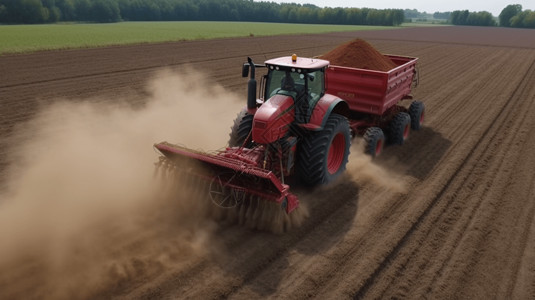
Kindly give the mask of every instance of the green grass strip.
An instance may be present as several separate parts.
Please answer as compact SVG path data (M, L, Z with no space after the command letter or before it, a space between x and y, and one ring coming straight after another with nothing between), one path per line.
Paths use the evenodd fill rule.
M80 23L70 24L20 25L0 25L0 54L11 53L22 53L43 50L102 47L103 46L174 41L235 37L279 35L288 34L306 34L351 31L391 29L395 27L377 26L325 25L240 22L121 22L108 24L84 24Z

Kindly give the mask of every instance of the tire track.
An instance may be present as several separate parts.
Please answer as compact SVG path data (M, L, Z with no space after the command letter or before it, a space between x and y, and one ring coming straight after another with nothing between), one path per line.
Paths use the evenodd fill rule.
M472 160L476 159L476 165L481 158L474 157L477 149L482 142L487 139L492 140L489 136L495 136L502 131L490 131L495 127L489 126L484 132L452 174L444 186L432 200L421 215L412 225L406 233L371 275L364 281L364 285L355 293L354 298L363 298L377 279L392 263L406 245L412 235L423 226L423 224L437 207L439 202L446 201L446 204L442 206L444 210L435 214L440 216L450 207L457 197L447 197L448 192L455 186L454 182L458 182L459 186L450 194L457 195L463 187L463 184L470 176L474 172L475 164L467 164ZM518 100L514 97L522 93L528 81L523 79L516 87L513 93L500 109L500 111L506 111L506 116L499 114L492 120L491 124L495 124L500 118L503 118L500 127L505 126L511 114L516 111L515 105ZM466 165L472 165L471 170L468 174L459 179L461 173L463 172ZM527 73L528 74L534 71L534 63L532 63ZM430 220L428 223L432 224L436 223ZM490 147L489 143L486 147ZM477 211L474 208L473 212Z
M355 185L350 182L340 182L339 184L326 189L322 189L313 195L303 196L304 200L322 200L311 203L311 222L306 223L299 229L281 236L265 233L260 233L241 228L229 227L217 234L221 237L221 242L226 241L223 250L211 260L202 259L187 269L174 272L160 281L158 294L154 294L153 290L144 287L128 295L127 298L133 298L159 297L163 289L165 294L179 294L189 298L197 298L230 297L242 287L255 279L263 269L269 266L282 257L286 257L289 250L295 247L334 215L343 214L347 209L346 205L349 199L357 194ZM189 278L198 278L192 286L198 286L189 290L187 284L176 285L176 281L187 282ZM224 270L220 273L212 273L215 266ZM331 206L323 204L329 197ZM333 192L343 190L344 192L336 194L333 198ZM218 282L217 286L213 286L209 282ZM239 258L236 262L235 253L239 253ZM260 254L256 249L264 249Z
M496 199L503 199L504 196L492 197L504 192L503 183L498 180L499 176L504 177L503 173L508 171L499 171L508 165L504 153L516 153L515 148L519 147L510 142L518 138L517 130L526 120L527 113L523 113L523 118L512 127L507 125L508 118L504 120L494 132L494 135L483 150L477 152L483 152L478 157L478 162L467 177L467 181L459 188L468 190L469 195L462 196L461 190L454 192L457 199L453 209L445 210L437 217L437 221L432 222L433 226L432 230L434 238L425 238L433 243L446 240L446 244L426 246L428 248L437 248L434 252L440 252L430 256L436 259L439 254L446 257L441 258L442 263L438 269L432 266L428 270L427 265L431 263L428 251L425 258L418 257L425 247L421 246L413 250L406 264L411 260L416 259L417 261L411 262L414 278L409 282L419 282L420 286L416 294L422 296L427 295L431 292L435 282L451 259L460 257L452 253L458 253L463 251L461 239L466 240L467 228L475 228L474 223L482 219L487 220L495 218L475 217L489 207L493 207L494 214L507 211L500 201L496 203ZM499 148L495 149L497 144L509 145L508 148ZM389 286L389 290L396 291L396 285ZM431 283L425 283L429 277L434 279ZM491 161L494 156L503 158ZM489 180L482 184L481 180ZM424 243L421 239L418 244ZM512 95L513 98L520 95ZM506 133L513 131L511 135ZM438 264L433 261L434 266ZM403 269L406 274L408 270ZM422 272L423 267L426 271ZM491 125L495 127L496 123Z

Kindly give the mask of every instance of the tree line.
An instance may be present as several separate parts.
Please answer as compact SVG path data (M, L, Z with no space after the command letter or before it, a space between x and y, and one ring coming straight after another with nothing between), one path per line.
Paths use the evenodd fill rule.
M499 16L500 25L506 27L529 28L535 28L535 11L527 10L522 11L522 5L518 4L512 4L514 5L509 5L502 10Z
M321 8L311 4L279 3L248 0L0 0L0 24L26 24L53 23L61 21L74 22L108 22L131 21L247 21L293 23L359 25L376 25L395 26L399 25L407 19L432 17L436 19L446 19L453 25L493 26L498 25L491 13L485 11L473 12L466 10L458 10L451 12L436 12L432 15L425 12L420 12L415 9L383 9L357 8ZM535 28L535 11L523 10L521 4L512 4L504 8L498 17L500 26L510 27Z
M503 9L498 17L499 22L499 26L505 27L528 28L535 28L535 11L529 10L522 10L522 5L518 4L513 4L507 6ZM451 24L456 25L492 26L497 26L498 23L491 13L485 11L475 12L469 12L467 9L462 11L455 11L451 12L449 20Z
M481 26L498 26L496 21L490 12L485 11L475 12L470 12L467 10L458 10L451 12L449 21L450 20L451 24L456 25Z
M364 25L398 26L404 21L404 11L400 9L339 8L322 8L309 4L302 5L293 3L258 2L250 0L0 0L0 23L9 24L25 24L52 23L60 21L101 22L140 21L246 21L319 24Z
M535 11L529 10L522 10L522 5L518 4L507 5L501 12L497 19L489 12L485 11L473 12L466 10L458 10L450 12L436 12L431 16L435 19L447 19L447 22L454 25L481 26L495 26L525 28L535 28ZM432 15L425 12L420 12L414 9L410 10L406 9L404 12L407 19L412 18L420 18L424 19Z

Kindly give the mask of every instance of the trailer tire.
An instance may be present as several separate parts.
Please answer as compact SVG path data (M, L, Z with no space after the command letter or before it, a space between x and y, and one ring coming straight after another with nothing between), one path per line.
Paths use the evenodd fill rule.
M384 145L385 141L385 137L383 132L381 128L377 127L369 127L365 132L363 137L365 141L365 153L375 157L379 156L382 152Z
M402 145L408 137L410 133L411 123L411 118L409 114L405 112L400 112L395 115L390 124L389 129L389 135L390 143L395 144Z
M416 130L422 129L421 128L424 121L425 110L425 106L423 102L419 101L413 101L410 106L409 109L409 114L411 118L411 129Z
M252 141L250 141L245 145L243 145L244 142L247 138L252 130L253 122L254 115L249 114L246 110L241 110L238 114L231 128L230 136L229 143L228 141L230 147L241 147L242 145L248 148L252 147Z
M297 168L296 172L302 182L306 185L312 186L331 182L341 174L345 170L348 159L350 148L350 129L348 120L343 116L333 113L328 118L324 128L320 131L316 131L308 132L299 145Z

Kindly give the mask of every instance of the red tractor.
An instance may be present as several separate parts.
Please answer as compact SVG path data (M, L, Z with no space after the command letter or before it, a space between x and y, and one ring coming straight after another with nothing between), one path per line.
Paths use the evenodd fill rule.
M300 205L297 196L289 191L289 180L309 187L330 182L344 172L348 159L352 137L362 135L366 142L366 152L375 157L382 151L387 136L389 143L402 144L408 136L410 129L419 129L424 118L424 107L422 102L414 101L408 109L397 104L404 99L412 99L411 88L416 78L416 58L396 56L388 56L398 67L386 72L330 65L328 60L298 57L294 55L272 59L261 65L254 64L250 57L243 67L242 76L249 76L247 106L238 115L231 130L229 144L225 150L211 154L199 152L165 142L154 145L163 155L159 165L181 170L203 182L209 198L219 206L242 210L246 208L257 209L262 206L254 203L271 203L279 210L289 214ZM255 73L258 67L268 68L260 83L260 96L256 98L257 84Z

